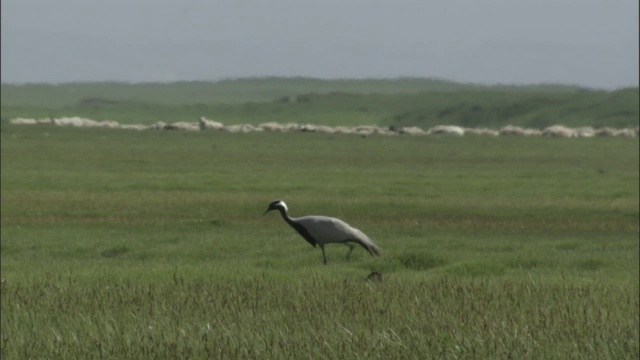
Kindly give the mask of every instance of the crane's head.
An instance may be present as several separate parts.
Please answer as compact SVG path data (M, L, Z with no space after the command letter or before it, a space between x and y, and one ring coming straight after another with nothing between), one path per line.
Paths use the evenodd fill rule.
M285 202L281 200L273 200L269 205L267 209L263 215L264 215L270 211L275 210L284 210L285 212L288 210Z

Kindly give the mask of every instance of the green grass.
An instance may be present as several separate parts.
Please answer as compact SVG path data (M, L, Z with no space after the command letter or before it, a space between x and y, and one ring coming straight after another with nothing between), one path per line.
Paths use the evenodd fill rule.
M3 307L3 356L10 358L50 357L59 358L414 358L594 358L633 359L638 352L637 329L628 315L637 311L637 300L628 289L607 285L541 285L508 280L498 282L489 279L471 280L454 278L408 283L391 278L379 284L368 284L357 278L334 279L320 273L306 279L274 280L268 275L222 283L214 280L187 280L178 276L163 282L122 280L97 282L92 288L65 278L50 278L31 284L2 284L3 297L13 300ZM623 304L621 308L605 305L610 303Z
M341 358L638 358L639 180L638 139L592 138L588 139L376 136L365 137L303 133L131 132L121 130L2 125L1 138L1 183L2 357L9 359L36 358ZM348 261L346 246L327 245L328 266L323 266L320 250L312 248L274 213L261 216L270 200L285 199L293 216L321 214L339 217L363 230L381 246L384 256L374 259L359 248ZM383 282L364 281L371 270L383 273Z

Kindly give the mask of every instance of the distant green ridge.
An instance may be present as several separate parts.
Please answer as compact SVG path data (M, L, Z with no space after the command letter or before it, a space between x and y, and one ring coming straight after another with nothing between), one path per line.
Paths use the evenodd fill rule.
M58 107L74 104L85 98L92 97L116 100L131 100L167 104L209 104L271 101L284 96L312 93L346 92L360 94L396 94L432 91L488 90L550 92L574 92L582 89L576 86L547 84L518 86L512 85L499 85L491 86L459 83L445 80L428 78L358 79L332 79L328 80L302 77L264 77L262 78L248 78L228 79L214 82L200 81L188 81L164 83L87 82L55 84L1 84L1 98L3 106L35 106Z
M299 77L293 78L268 77L232 79L213 82L137 83L120 83L112 82L90 83L2 85L2 102L1 115L3 120L19 117L33 118L75 116L133 124L150 124L160 121L169 123L181 121L194 122L203 116L228 124L258 124L268 122L289 123L287 122L335 126L377 125L382 126L416 126L428 128L438 125L455 125L467 127L488 127L495 128L507 125L537 128L558 124L574 127L582 126L626 128L639 126L639 91L637 87L609 91L589 89L566 85L545 84L520 86L463 84L437 79L404 78L388 79L341 79L325 80Z

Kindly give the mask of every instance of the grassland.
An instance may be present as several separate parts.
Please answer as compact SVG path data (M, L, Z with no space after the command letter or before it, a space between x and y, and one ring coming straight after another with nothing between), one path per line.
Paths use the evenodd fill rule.
M135 132L121 130L10 126L3 122L1 187L2 359L53 358L474 358L638 359L639 353L639 189L638 139L616 138L570 139L537 138L359 137L323 134ZM383 250L383 257L371 258L360 248L346 261L346 246L327 246L328 266L322 265L320 251L309 246L275 214L262 215L269 201L278 198L286 199L292 215L323 214L341 217L369 234ZM384 281L371 283L364 280L370 271L381 271Z
M339 125L419 126L426 129L438 125L451 125L498 128L507 125L537 128L558 124L574 127L583 126L624 128L639 126L639 88L631 88L607 91L556 85L516 86L484 86L456 83L432 79L324 80L301 78L257 78L228 80L217 82L183 82L163 84L85 83L52 85L42 84L2 85L2 120L17 117L47 117L78 116L99 120L113 120L127 124L150 124L160 121L168 123L181 121L194 122L202 116L228 124L276 122L283 123L305 123L334 126Z
M341 79L327 80L299 77L266 77L262 78L246 78L230 79L212 82L201 81L162 83L121 83L115 82L44 84L2 84L1 100L4 106L30 106L58 108L79 103L88 98L105 99L116 101L135 100L148 103L177 105L216 104L235 104L269 102L285 97L306 94L327 94L337 92L356 94L409 94L425 92L452 92L464 90L497 90L513 92L564 93L588 90L579 87L558 85L505 86L486 86L457 83L445 80L416 78L376 79Z

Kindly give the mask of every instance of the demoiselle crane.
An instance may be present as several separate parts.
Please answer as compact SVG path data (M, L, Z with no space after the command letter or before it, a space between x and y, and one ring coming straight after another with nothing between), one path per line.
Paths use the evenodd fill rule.
M380 249L370 238L361 231L336 218L323 216L306 216L297 218L293 218L288 215L288 209L286 203L281 200L276 200L271 202L263 215L273 210L279 210L284 220L292 227L308 242L315 247L319 245L322 251L323 259L323 263L327 265L327 259L325 253L324 245L330 243L341 243L347 245L350 249L346 257L349 258L354 248L353 243L359 244L364 248L373 256L380 256Z

